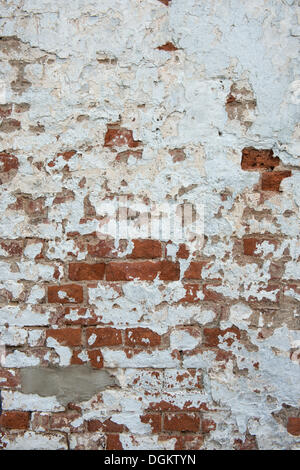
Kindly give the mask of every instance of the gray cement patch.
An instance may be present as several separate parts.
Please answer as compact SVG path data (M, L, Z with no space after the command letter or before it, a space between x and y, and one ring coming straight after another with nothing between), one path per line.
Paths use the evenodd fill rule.
M71 402L75 403L87 400L109 386L118 385L117 380L105 370L94 370L87 366L70 366L70 367L51 369L47 368L25 368L21 369L21 391L25 394L37 394L43 397L52 396L56 396L58 401L64 406Z

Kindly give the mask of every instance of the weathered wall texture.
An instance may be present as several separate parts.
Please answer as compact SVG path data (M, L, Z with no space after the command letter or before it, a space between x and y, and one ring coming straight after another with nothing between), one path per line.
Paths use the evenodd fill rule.
M298 105L300 101L300 82L297 78L299 15L297 0L96 0L1 0L0 75L1 84L0 133L1 226L0 231L0 334L2 349L0 376L2 412L1 423L1 447L8 449L291 449L300 448L300 333L300 263L299 216L300 194ZM139 237L132 239L98 238L99 223L103 223L101 201L115 201L121 195L148 205L166 203L204 205L204 243L199 251L187 240ZM137 215L133 209L128 216L133 221Z

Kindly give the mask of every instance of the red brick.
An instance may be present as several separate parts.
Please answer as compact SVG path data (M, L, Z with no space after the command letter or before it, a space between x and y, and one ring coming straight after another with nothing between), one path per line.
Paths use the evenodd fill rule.
M123 450L122 443L121 443L119 434L107 434L107 439L106 450Z
M30 414L29 412L17 411L6 411L8 412L3 412L1 416L0 417L0 426L4 428L11 429L28 429L29 425L30 418Z
M279 262L273 262L270 264L269 273L270 271L271 280L281 280L284 274L285 270L284 262L283 264L280 260Z
M64 311L64 323L66 324L79 325L87 326L85 325L94 325L98 323L101 323L98 318L93 309L91 308L87 308L83 307L79 308L73 307L66 307ZM74 313L74 317L78 317L79 318L71 319L65 317L71 313L71 312Z
M197 284L189 284L187 283L183 285L183 286L186 292L185 296L181 299L180 298L180 302L184 302L195 303L200 302L200 297L199 299L198 295L201 291L200 286Z
M263 243L263 242L267 242L270 244L274 245L275 249L278 243L274 240L268 239L266 238L262 239L258 239L254 237L250 237L248 238L244 238L243 241L243 250L245 255L252 256L257 256L261 257L261 254L256 254L255 252L259 245Z
M200 418L198 414L190 413L176 413L174 414L166 414L164 420L164 427L165 431L195 432L199 431L200 422Z
M168 261L142 261L138 262L119 262L121 263L113 262L107 265L106 274L106 279L109 281L129 281L136 278L140 280L153 281L158 276L159 279L167 281L168 280L172 281L179 280L180 274L180 269L179 264Z
M206 403L200 403L194 406L188 399L183 405L178 406L173 404L176 399L176 394L172 394L170 393L166 399L159 402L150 402L147 411L159 411L163 412L172 411L183 411L192 412L206 410L204 411L208 411ZM181 398L182 396L180 391Z
M8 133L20 130L21 126L21 122L15 119L8 118L4 118L2 121L2 123L0 125L0 131Z
M92 348L96 347L107 346L122 345L122 335L120 330L113 328L108 327L106 328L87 328L86 335L88 345ZM95 341L90 345L88 341L91 335L96 335Z
M213 420L209 419L203 419L202 422L202 432L204 433L208 433L216 429L216 424Z
M62 156L65 161L69 161L77 152L76 150L72 150L63 152L57 154L57 157Z
M280 295L281 285L275 284L273 285L268 285L265 287L259 287L258 289L258 293L256 296L252 295L249 296L248 301L249 302L263 302L274 303L278 303L280 299ZM275 298L274 300L271 300L265 292L268 293L272 293Z
M238 340L239 338L240 340L240 330L234 326L223 330L219 328L204 328L204 331L203 329L205 339L204 344L207 346L212 347L216 347L219 345L220 341L219 336L223 337L228 333L234 333ZM231 338L229 338L225 340L229 346L235 341Z
M90 363L93 368L100 369L103 367L103 358L102 354L100 350L89 350L88 353L88 358L89 356Z
M117 154L115 161L127 164L130 157L132 157L136 159L141 159L142 157L143 151L141 150L125 150L127 151L123 151Z
M10 104L1 104L0 107L0 117L3 118L10 116L12 111L12 105Z
M214 284L216 285L208 284L204 284L203 287L204 300L207 301L212 301L217 302L215 301L220 301L224 300L224 298L222 294L214 290L213 287L218 287L222 284Z
M169 51L167 52L177 51L178 49L173 43L169 42L168 42L163 45L157 47L158 50Z
M45 198L41 197L40 198L34 199L25 199L24 202L24 209L26 213L30 216L37 216L35 215L42 216L46 216L47 210L45 206Z
M19 370L16 370L0 368L0 387L3 388L1 387L15 388L19 386L21 382L20 379L20 375Z
M14 103L14 112L19 113L17 114L21 113L26 112L30 109L30 105L27 103Z
M79 355L83 352L82 348L78 348L80 349L73 350L73 352L71 360L71 365L82 365L89 361L88 360L80 358Z
M261 241L255 238L248 238L243 240L243 246L244 254L250 256L260 256L253 253L256 251L257 245Z
M133 240L134 246L132 253L127 257L130 258L136 259L140 258L151 259L156 258L160 258L162 255L162 249L160 241L156 240L148 240L144 239L146 240Z
M206 262L201 261L197 262L198 261L192 261L190 264L189 268L185 271L184 277L187 279L197 280L202 279L202 270L206 263Z
M177 258L182 259L188 259L190 253L188 247L183 243L181 243L177 252Z
M115 245L113 240L98 240L97 243L92 243L88 244L87 249L90 256L100 258L117 258L126 248L127 244L128 243L122 240L121 240L118 248L116 250Z
M174 164L175 163L180 162L186 160L186 155L183 149L181 148L176 148L169 150L169 154L173 157L172 159Z
M288 419L287 432L295 436L300 436L300 417L289 417Z
M151 425L152 433L160 433L162 428L162 415L159 413L148 413L146 414L141 416L141 422L144 423L149 424Z
M171 2L173 0L157 0L159 1L165 5L168 6Z
M46 414L45 412L35 412L32 414L31 421L31 428L32 430L37 432L42 431L48 431L50 427L50 414Z
M60 329L48 329L46 332L46 337L49 338L49 337L53 338L61 344L67 346L72 347L81 345L81 329L79 328L62 328Z
M117 147L128 146L129 148L133 148L137 147L142 143L139 141L135 141L133 137L133 131L125 128L119 127L111 127L109 125L105 136L104 147Z
M62 304L69 303L79 303L83 302L83 287L79 285L73 284L67 284L69 285L57 286L48 286L48 303L58 303ZM61 292L65 295L59 296L59 292Z
M251 435L249 435L245 437L244 441L243 441L240 439L236 439L234 442L234 449L237 450L241 451L245 450L247 451L252 450L256 450L258 449L256 439L256 437Z
M4 240L0 242L1 249L2 248L8 255L13 256L21 256L23 252L23 241L9 240Z
M187 434L185 433L178 437L177 438L175 446L175 450L198 450L202 449L204 440L203 436L198 434Z
M19 166L19 162L17 157L13 155L3 152L4 153L0 153L0 172L6 173L13 169L16 170L17 170Z
M101 431L106 433L115 432L120 433L118 432L123 432L126 430L126 426L114 422L110 419L106 419L106 420L102 422L96 419L91 419L93 420L88 421L87 425L89 433L90 432L94 432Z
M68 410L70 411L64 412L55 413L50 416L49 423L49 429L54 430L66 432L83 432L85 429L84 423L76 427L71 423L75 420L81 417L81 413L77 411L73 410Z
M252 147L248 147L243 149L242 154L242 159L241 166L243 170L251 171L266 170L272 170L279 165L280 161L278 157L273 157L273 151L269 149L256 149Z
M105 264L103 263L90 264L84 263L71 263L69 266L69 279L74 281L95 280L102 280L104 276L105 268Z
M265 191L273 191L278 192L280 191L280 187L281 181L285 178L289 177L292 175L291 171L287 170L286 171L266 172L262 174L262 190Z
M136 346L136 345L145 347L149 346L153 347L154 346L159 346L161 343L161 339L160 335L148 328L144 328L138 327L140 328L136 328L126 329L125 334L125 344L128 346Z

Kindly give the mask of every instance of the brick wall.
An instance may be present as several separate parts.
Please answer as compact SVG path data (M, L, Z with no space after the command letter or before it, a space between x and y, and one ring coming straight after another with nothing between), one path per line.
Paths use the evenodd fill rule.
M4 449L184 449L297 449L300 444L299 372L300 342L299 139L297 112L299 83L296 79L297 39L299 35L295 1L209 2L186 0L113 0L76 2L71 12L67 4L16 0L1 5L0 136L0 386L1 392L0 447ZM148 220L158 208L203 208L204 220L201 233L161 234L167 223L155 235L145 232ZM126 213L117 212L118 233L101 232L116 220L113 211L103 212L103 204L118 204L121 196L127 200ZM141 231L133 236L120 234L125 224Z

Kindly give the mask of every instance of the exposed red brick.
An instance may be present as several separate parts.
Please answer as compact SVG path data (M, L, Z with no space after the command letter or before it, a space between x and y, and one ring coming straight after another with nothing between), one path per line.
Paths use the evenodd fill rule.
M49 423L49 429L54 430L66 432L84 432L85 428L84 424L77 426L75 426L71 423L82 416L78 411L72 410L68 410L67 412L63 412L55 413L50 416Z
M300 436L300 417L289 417L288 420L287 429L288 433L289 433L295 436Z
M12 110L12 105L10 104L1 104L0 107L0 117L3 118L7 117L11 114Z
M183 243L179 245L179 248L177 252L177 258L184 259L188 259L190 253L189 252L189 248L188 250L187 246Z
M243 244L244 254L249 256L253 256L255 251L256 251L257 245L259 242L259 240L255 238L248 238L243 240ZM258 256L260 255L255 255Z
M131 157L135 158L135 159L139 160L142 158L143 152L142 150L127 150L117 154L115 161L122 163L128 163L128 159Z
M54 199L52 204L62 204L68 201L71 201L75 199L75 195L73 191L69 190L65 190L62 192L57 193L55 198Z
M291 171L287 170L284 171L266 172L262 174L262 190L265 191L272 191L279 192L280 190L280 185L283 179L291 176L292 175Z
M204 331L204 336L205 340L204 343L206 346L212 347L216 347L219 345L220 341L219 336L223 337L228 333L234 333L234 335L238 338L236 339L240 339L240 330L234 326L223 330L219 328L204 328L203 333ZM229 346L235 341L231 338L229 338L225 340Z
M86 332L86 336L88 345L92 348L96 347L107 346L122 345L122 337L121 330L114 328L107 327L105 328L87 328ZM91 344L89 340L92 335L96 335L96 337Z
M212 301L216 302L219 301L223 301L224 299L223 295L215 290L214 287L218 287L222 284L221 283L213 285L214 284L204 284L203 287L204 300L207 301Z
M186 155L185 154L184 149L178 148L174 148L176 149L169 150L169 153L172 157L173 163L175 163L183 161L186 159Z
M280 262L273 262L270 264L269 273L270 271L271 280L278 280L282 279L283 275L284 275L285 269L284 263Z
M200 418L198 414L192 413L176 413L174 414L166 414L164 420L164 427L165 431L197 432L199 431L200 422Z
M202 279L202 270L206 263L207 262L199 261L192 261L190 264L189 268L185 271L184 277L187 279L191 279L196 280Z
M87 425L89 433L90 432L94 432L101 431L107 433L111 433L109 432L116 433L123 432L126 430L126 426L114 422L110 419L106 419L105 421L101 422L102 421L95 419L93 419L88 421Z
M66 307L64 311L64 316L63 314L64 322L65 324L80 325L94 325L100 322L97 317L97 316L92 308L87 308L83 307L79 308L71 307L73 308L67 307ZM72 319L66 318L71 312L74 312L78 318L76 319Z
M94 244L90 242L87 246L88 253L93 257L104 258L117 258L126 248L127 244L128 243L122 240L121 239L118 249L115 248L113 240L101 240L97 241L98 242Z
M82 357L79 357L83 352L82 348L77 348L79 349L74 349L72 353L71 362L70 360L71 365L82 365L84 364L89 361L85 359L81 356Z
M9 369L0 368L0 384L1 388L3 387L14 388L18 387L21 383L19 370L15 370Z
M189 434L185 433L179 436L178 435L175 446L175 450L185 450L189 451L194 450L198 450L202 449L204 441L204 439L202 435L196 434Z
M29 425L30 418L30 414L29 412L19 411L7 411L2 413L0 417L0 427L19 430L28 429Z
M162 428L162 415L159 413L148 413L146 414L141 416L141 422L144 423L149 424L151 425L152 433L160 433Z
M3 152L1 153L0 154L0 172L4 172L2 173L8 172L13 169L16 170L19 168L19 162L17 157L13 155Z
M0 130L1 132L10 133L21 129L21 124L19 120L9 118L5 118L2 121L1 125L0 123Z
M258 293L256 296L252 295L248 297L248 302L261 302L278 303L280 298L280 294L281 286L277 284L273 284L275 285L266 285L268 286L258 288ZM265 293L272 293L274 298L274 300L270 299Z
M161 242L157 240L133 240L134 246L132 253L127 257L135 259L141 258L150 259L156 258L160 258L162 255L162 251Z
M103 357L101 352L102 351L93 349L88 351L88 355L90 362L90 363L93 368L100 369L103 367Z
M178 262L162 261L160 263L160 272L161 270L159 277L160 280L169 281L167 280L174 281L179 280L180 276L180 266Z
M247 435L243 442L241 439L236 439L234 442L234 449L237 450L248 450L246 451L252 450L256 450L258 449L256 440L255 436L249 435Z
M119 262L121 263L114 262L108 263L106 270L106 279L109 281L129 281L135 279L149 281L153 281L158 276L159 279L167 281L168 280L174 281L179 280L180 274L180 269L179 264L168 261L143 261L139 262Z
M106 450L123 450L122 444L120 440L119 434L107 434L107 439Z
M133 137L133 131L125 128L117 127L112 127L108 126L107 131L105 136L104 147L117 147L128 146L129 148L133 148L137 147L141 145L141 141L135 141Z
M200 295L201 291L200 286L197 284L191 284L185 283L183 286L186 292L185 296L181 299L180 298L180 302L185 302L196 303L200 301L200 297L197 295Z
M162 45L157 47L158 50L168 51L169 52L178 50L178 49L173 43L169 42L166 43Z
M45 206L45 198L41 197L40 198L34 199L25 199L24 202L24 209L26 213L30 216L35 215L46 215L47 208Z
M161 343L161 336L155 332L148 328L131 328L125 330L125 344L128 346L145 346L145 347L149 346L153 347L154 346L159 346Z
M32 414L31 421L31 426L30 426L33 431L37 431L37 432L42 430L47 432L50 428L50 414L43 412L35 412Z
M157 0L159 1L165 5L168 6L171 2L173 0Z
M77 153L75 150L69 150L71 151L67 151L60 153L57 154L58 158L60 156L62 156L64 160L69 161L72 157L73 156Z
M60 286L48 286L48 303L58 303L62 304L69 303L81 303L83 300L83 288L81 285L71 284Z
M23 251L23 241L9 240L5 240L0 242L0 245L3 250L7 252L8 255L13 256L18 256L22 255Z
M105 268L105 264L103 263L90 264L84 263L71 263L69 266L69 279L74 281L95 280L102 280L104 276Z
M30 104L26 103L14 103L14 112L18 114L25 112L27 112L30 108Z
M213 420L209 419L203 419L202 422L202 432L204 433L208 433L216 429L216 424Z
M81 343L81 329L79 328L61 328L59 329L47 329L46 333L46 337L49 338L49 337L53 338L57 341L63 345L72 347L75 346L79 346Z
M243 241L243 246L244 254L250 256L261 256L261 254L256 254L255 252L259 245L265 241L266 241L270 244L273 244L276 248L277 244L274 240L266 239L258 239L254 237L250 237L248 238L244 238Z
M242 159L241 166L243 170L251 171L266 170L272 170L279 165L280 161L278 157L273 157L273 151L270 149L256 149L252 147L248 147L243 149L242 154Z

